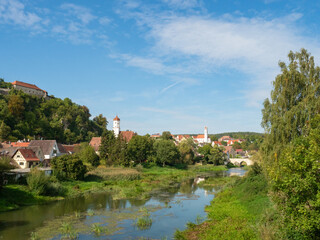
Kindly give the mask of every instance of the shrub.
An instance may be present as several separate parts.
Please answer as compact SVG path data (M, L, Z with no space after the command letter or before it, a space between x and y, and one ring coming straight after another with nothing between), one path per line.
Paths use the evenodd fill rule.
M28 174L27 178L27 182L29 189L39 195L43 195L46 193L46 189L49 182L49 177L45 176L45 173L35 168L33 169L30 170L32 171Z
M53 167L54 174L58 179L62 180L69 179L78 180L82 180L87 170L86 166L83 163L76 155L62 155L64 156L57 157L52 160L51 163L52 169Z

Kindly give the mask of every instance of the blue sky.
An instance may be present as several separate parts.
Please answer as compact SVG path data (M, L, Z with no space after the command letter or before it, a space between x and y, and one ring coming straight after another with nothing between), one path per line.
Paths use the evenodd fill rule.
M148 1L136 0L90 0L64 1L0 0L0 77L11 82L15 80L33 83L57 97L63 98L68 97L79 104L88 106L93 117L101 112L109 121L108 129L112 128L112 120L116 114L121 118L121 130L130 129L140 134L161 132L167 130L173 133L202 133L204 126L208 126L209 133L218 133L228 131L253 131L264 132L260 126L262 102L270 93L272 82L279 71L278 60L287 60L287 55L290 50L297 51L303 47L313 54L318 64L320 53L320 15L320 1L250 0L245 1L217 0L152 0Z

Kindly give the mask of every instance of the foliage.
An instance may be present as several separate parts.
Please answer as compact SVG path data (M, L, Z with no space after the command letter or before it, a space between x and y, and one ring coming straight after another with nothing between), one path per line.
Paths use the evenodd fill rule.
M224 150L223 148L216 145L215 144L213 148L209 143L198 149L199 153L203 154L205 162L214 164L215 165L221 165L225 163L223 162L227 160L227 155L222 151Z
M8 82L5 82L3 78L0 78L0 88L8 88L8 89L12 88L12 84Z
M0 126L0 141L4 141L4 140L8 139L9 136L11 131L11 128L4 123L4 121L1 121Z
M216 145L214 147L210 149L210 156L208 162L209 163L211 163L215 165L223 165L226 160L227 160L227 155L222 151L224 150L223 148Z
M320 216L319 211L320 207L319 174L319 152L320 148L319 129L319 121L320 103L319 99L320 89L320 68L315 66L314 59L304 48L301 51L296 53L290 52L288 56L289 60L288 65L283 62L278 63L281 69L281 74L278 75L273 83L273 89L271 93L271 99L266 99L264 103L262 125L267 133L264 141L261 147L263 160L263 164L273 189L273 199L277 205L277 208L280 212L283 233L283 238L290 239L314 239L320 235Z
M141 217L140 217L136 220L135 225L139 230L146 230L150 228L152 224L152 217L151 219L149 211L145 208L143 208L139 210L143 212L143 213Z
M53 158L51 161L51 166L56 177L61 180L70 179L79 180L83 179L87 169L86 167L76 154L72 155L65 155L58 157Z
M178 151L179 149L180 155L181 163L190 164L192 164L194 159L194 151L193 140L191 144L191 142L187 140L183 140L178 146Z
M5 172L13 168L14 167L10 164L11 158L6 156L0 156L0 190L1 190L3 185L4 179L4 172Z
M164 166L167 164L172 165L176 163L179 159L180 155L178 150L173 141L169 140L159 140L154 143L155 154L156 158L156 162Z
M221 181L215 178L212 183L214 185L219 182L224 183L229 180L229 182L222 191L217 194L211 203L206 209L208 213L208 220L199 225L193 226L185 231L178 234L180 238L177 239L189 239L188 236L194 236L190 239L259 239L259 233L257 225L262 217L265 210L269 208L271 204L267 195L267 181L262 173L258 174L251 173L242 179L238 177L233 178L222 178Z
M144 136L134 135L128 144L128 158L136 164L138 164L146 161L148 157L149 156L153 154L153 139L147 136Z
M101 136L106 129L107 119L100 114L100 115L91 120L89 111L87 107L78 105L72 102L70 99L66 98L63 100L58 98L44 99L24 93L15 89L11 89L8 95L0 95L0 138L7 140L29 138L34 136L38 139L42 138L47 139L55 139L59 142L68 143L74 143L84 141L88 141L94 136Z
M209 160L210 154L212 147L210 144L206 144L202 147L199 147L198 152L204 156L205 163L206 162L210 161Z
M315 120L310 124L316 127L311 129L308 137L300 137L295 140L284 149L279 158L277 167L274 171L270 172L270 176L273 180L273 188L276 193L273 198L279 206L279 209L283 212L285 217L284 221L284 225L287 232L287 237L291 239L315 239L320 233L320 166L320 115L318 115Z
M100 156L103 159L108 159L109 155L111 151L111 149L114 144L116 139L113 132L108 130L107 130L102 134L101 144L99 148Z
M27 177L27 182L29 189L39 195L45 195L47 187L47 186L49 183L49 177L45 175L44 171L41 171L36 168L32 168L30 172Z
M76 154L78 154L79 158L83 163L87 163L94 167L98 166L100 161L99 162L99 157L94 150L90 145L86 143L82 143L80 146L80 151Z
M172 136L170 132L168 131L164 131L161 136L161 139L166 140L172 140Z

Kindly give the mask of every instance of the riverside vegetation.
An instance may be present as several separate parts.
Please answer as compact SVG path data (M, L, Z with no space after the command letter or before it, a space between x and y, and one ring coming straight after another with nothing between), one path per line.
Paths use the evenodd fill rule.
M271 93L271 100L266 99L264 103L262 125L267 133L256 157L256 163L244 179L225 179L226 184L206 209L208 213L208 220L200 224L188 223L188 230L176 232L175 239L281 239L320 239L320 111L320 68L315 66L314 59L304 48L300 52L289 52L289 65L283 62L279 63L281 71L273 83L274 88ZM215 181L201 184L217 184ZM224 181L219 179L219 184Z

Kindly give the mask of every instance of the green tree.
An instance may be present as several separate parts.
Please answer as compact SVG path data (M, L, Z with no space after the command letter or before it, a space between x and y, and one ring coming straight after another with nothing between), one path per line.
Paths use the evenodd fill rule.
M108 159L108 157L114 144L115 144L116 139L113 132L108 130L102 134L101 144L99 148L100 156L103 159Z
M24 107L24 103L23 98L18 95L10 95L10 97L8 103L8 109L11 114L16 117L22 117L25 109Z
M99 157L94 150L90 145L86 143L82 143L80 146L80 150L78 154L80 159L83 163L87 163L94 167L98 166L100 162L99 159Z
M108 157L107 159L109 164L111 163L114 165L129 166L130 164L130 160L128 156L127 149L128 144L126 142L123 138L119 137L117 137L113 145L109 148L108 153Z
M194 151L193 144L189 142L191 141L186 140L182 140L178 146L178 148L180 155L181 162L187 164L192 164L194 159Z
M11 158L6 156L0 156L0 190L2 189L4 180L4 173L9 170L13 168L14 167L10 164Z
M147 160L149 156L153 154L153 141L150 137L146 136L144 136L134 135L128 144L128 158L136 164L141 163Z
M168 131L164 131L161 136L162 139L165 140L172 140L172 136L170 132Z
M155 142L154 145L156 159L157 163L162 164L160 165L165 166L167 164L172 165L176 163L179 159L179 152L173 141L169 140L165 140L161 139L161 140Z
M227 160L227 155L223 152L224 148L216 145L214 147L210 149L210 154L208 158L208 163L211 163L215 165L223 165L226 160Z
M205 163L206 162L208 162L210 157L211 153L212 146L209 144L204 145L203 147L199 147L198 152L204 156Z
M4 121L2 121L0 125L0 141L2 141L7 140L11 132L11 128L4 123Z
M262 155L264 168L268 176L270 183L274 190L273 198L281 212L282 224L281 229L285 231L284 239L316 239L320 232L319 195L319 149L319 125L320 121L318 115L320 111L320 68L315 66L314 59L304 48L300 52L289 52L289 65L282 62L279 63L281 71L273 83L273 89L271 93L271 99L266 99L264 103L262 125L267 133L261 146Z

